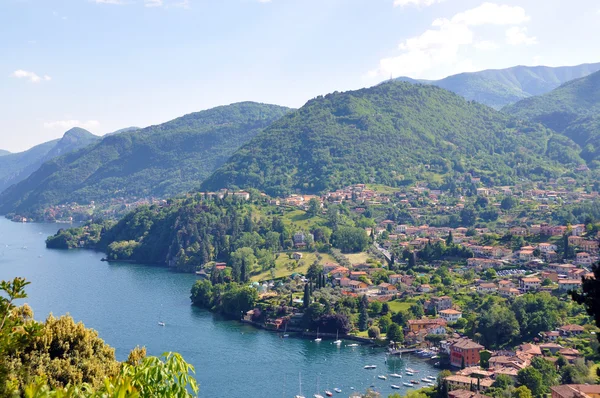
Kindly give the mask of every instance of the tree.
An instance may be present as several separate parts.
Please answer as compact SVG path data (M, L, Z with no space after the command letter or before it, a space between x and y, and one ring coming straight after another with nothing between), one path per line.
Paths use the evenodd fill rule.
M308 269L306 275L307 278L311 280L318 280L323 272L323 267L317 260L311 264Z
M396 343L402 343L404 340L404 335L402 329L399 325L395 323L391 323L388 328L387 333L387 338L389 341L393 341Z
M359 312L358 327L360 331L364 331L367 330L368 326L368 308L369 304L366 295L362 295L359 306Z
M515 205L516 201L512 196L508 196L504 198L503 198L501 202L500 207L504 210L508 210L512 209Z
M413 304L410 308L410 312L412 313L414 317L418 319L423 317L424 315L424 310L422 305L417 303L418 304Z
M243 247L238 249L231 254L232 271L232 275L234 280L243 283L248 281L251 274L253 270L257 260L252 249L248 247Z
M312 218L319 214L321 206L320 202L315 198L311 198L309 201L308 206L307 215Z
M332 243L334 247L338 248L345 253L360 252L365 250L369 243L369 239L364 229L345 226L341 226L332 234Z
M311 300L310 299L310 294L309 285L307 282L304 286L303 306L305 308L307 308L309 305Z
M371 326L368 330L368 335L371 339L372 338L378 339L380 336L380 331L379 327L375 326Z
M381 331L382 332L386 333L389 327L392 323L392 320L390 315L388 313L380 318L378 322L379 328Z
M191 290L191 299L193 304L205 308L211 308L212 304L212 283L208 280L200 280L196 281Z
M500 374L498 375L497 375L493 384L493 387L496 387L500 389L504 390L513 385L513 379L509 376L504 374Z
M512 398L533 398L532 391L524 385L522 385L515 389L512 394Z
M583 278L582 281L581 293L575 291L571 292L572 298L579 304L583 304L588 314L593 317L596 326L600 327L600 263L592 265L593 278ZM596 334L598 341L600 341L600 334ZM600 377L600 372L598 374Z
M464 208L463 208L460 213L460 217L462 225L466 227L469 227L475 224L477 217L477 213L473 206L468 206Z
M381 313L382 309L382 303L378 301L374 301L369 304L369 312L372 317L376 317L377 316Z
M530 390L532 395L536 397L540 397L544 395L546 391L544 383L541 373L536 369L531 366L526 368L522 369L518 372L517 379L518 383L526 387Z
M446 240L446 245L449 246L453 245L453 235L451 230L450 229L448 236Z
M489 367L489 360L492 356L492 354L490 351L484 350L480 352L480 364L481 368L486 369Z
M507 345L520 336L520 326L513 312L507 307L496 304L481 313L476 323L475 332L481 334L481 344L490 348L500 348Z

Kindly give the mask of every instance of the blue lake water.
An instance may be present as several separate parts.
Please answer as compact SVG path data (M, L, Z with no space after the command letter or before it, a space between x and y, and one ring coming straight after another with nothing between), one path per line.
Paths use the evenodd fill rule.
M29 297L25 300L34 310L36 319L43 320L50 312L57 316L68 313L86 326L97 330L101 338L116 349L118 359L123 360L136 345L145 346L151 356L168 351L177 351L196 368L196 377L200 384L200 397L241 397L250 398L273 397L292 397L299 392L299 377L301 373L303 395L310 397L317 392L317 381L322 395L325 389L341 388L344 392L334 395L348 397L353 386L357 391L364 391L372 385L385 396L394 392L405 394L407 389L401 382L437 374L437 370L421 359L409 356L385 362L385 351L364 346L347 347L351 342L345 340L340 348L323 339L322 343L296 338L282 339L278 335L220 318L209 312L192 307L189 300L189 291L196 278L192 275L174 273L165 268L140 265L101 262L102 254L85 250L59 251L45 249L45 238L62 226L55 224L20 224L0 218L0 280L21 276L32 282L27 289ZM399 379L378 380L377 375L403 372L405 367L416 369L419 373ZM377 365L377 370L364 370L363 366L369 364ZM392 390L390 384L402 385L402 390ZM160 319L166 323L165 327L157 326Z

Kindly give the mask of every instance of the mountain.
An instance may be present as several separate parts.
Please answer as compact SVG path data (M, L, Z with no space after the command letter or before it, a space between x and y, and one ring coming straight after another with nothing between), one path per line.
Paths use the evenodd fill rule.
M467 99L476 101L498 109L528 97L544 94L571 80L583 77L600 70L600 63L573 66L557 67L535 66L537 67L518 66L505 69L491 70L453 75L440 80L417 80L406 77L401 77L396 80L434 85L456 93Z
M11 152L5 150L1 150L0 148L0 156L4 156L10 154Z
M97 141L101 138L94 135L88 131L80 128L72 128L64 134L62 138L44 143L36 146L26 151L18 153L10 153L0 157L0 192L4 191L8 187L23 180L40 167L43 163L56 157L80 149Z
M550 128L563 134L574 141L582 148L581 157L588 161L588 165L600 169L600 71L587 76L567 83L549 93L539 96L525 99L502 110L523 119L541 123Z
M141 128L132 126L132 127L123 128L116 131L105 134L103 137L105 137L118 134L140 130L140 129Z
M440 177L456 178L455 173L469 172L498 183L508 183L524 176L539 179L556 176L583 161L577 156L578 146L568 139L540 125L518 122L514 118L481 104L468 101L448 91L434 86L392 81L370 88L342 93L335 93L313 99L300 109L287 115L269 127L237 151L227 163L206 180L201 189L213 190L225 187L254 187L276 196L299 190L306 192L320 192L356 183L374 182L394 186L424 180L441 181Z
M12 213L40 215L40 210L50 205L72 202L86 204L92 201L100 202L115 198L166 197L186 192L199 186L200 182L221 165L242 145L246 143L264 128L288 112L288 108L272 105L245 102L190 114L162 124L106 137L96 144L46 163L27 179L0 194L0 214Z

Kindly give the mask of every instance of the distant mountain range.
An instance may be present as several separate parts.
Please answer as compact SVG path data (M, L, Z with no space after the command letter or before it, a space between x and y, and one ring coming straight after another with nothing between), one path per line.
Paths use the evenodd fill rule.
M61 139L53 140L36 146L26 151L18 153L6 153L0 157L0 193L11 185L19 182L26 178L37 169L45 162L61 155L77 150L100 140L100 137L94 135L88 131L80 128L73 128L66 132Z
M430 85L417 85L396 81L361 90L331 94L311 100L299 110L290 113L260 133L240 149L204 183L202 189L211 190L226 187L256 188L274 195L288 194L297 190L305 192L319 192L357 183L375 182L393 186L426 180L434 175L453 177L455 173L468 172L497 183L508 184L523 176L538 179L556 176L584 162L578 155L578 146L570 140L538 124L519 122L510 116L478 103L469 101L446 90Z
M541 123L548 127L565 135L577 143L582 149L581 155L593 168L600 168L600 71L588 76L568 82L555 90L543 95L526 99L502 109L506 112L523 119Z
M473 100L497 109L529 97L544 94L571 80L583 77L600 70L600 63L573 66L555 67L538 66L534 67L522 66L517 66L505 69L491 70L453 75L440 80L418 80L407 77L400 77L396 80L434 85L453 92L469 100Z
M247 142L263 129L291 110L284 107L248 102L244 102L190 114L159 125L108 136L95 144L45 163L28 178L4 191L0 196L0 215L14 212L33 214L39 217L41 210L47 206L70 202L86 203L114 198L165 197L181 194L198 187L203 180L226 161L239 147Z

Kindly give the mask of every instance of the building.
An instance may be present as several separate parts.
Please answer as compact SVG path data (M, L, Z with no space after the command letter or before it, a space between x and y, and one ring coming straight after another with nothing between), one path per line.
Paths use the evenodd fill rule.
M581 286L583 281L579 280L567 279L560 279L558 282L559 290L563 292L569 292L567 291L578 290Z
M494 381L489 378L484 378L480 379L473 377L457 375L453 375L445 378L444 380L447 382L449 390L469 390L472 388L476 388L479 386L480 391L484 391L491 387ZM450 396L450 392L448 395Z
M579 325L569 324L570 325L565 325L558 328L558 333L559 331L562 336L573 336L582 334L585 331L584 327Z
M581 252L576 254L576 258L575 262L580 265L587 266L591 265L593 261L592 257L589 253L585 252Z
M295 251L292 255L292 256L294 260L298 260L302 259L303 256L302 253L296 252Z
M577 384L573 384L569 385L563 385L555 386L551 387L551 398L600 398L600 385Z
M396 285L397 284L401 282L402 280L403 275L398 274L394 274L389 276L389 283Z
M443 310L438 313L440 317L450 323L455 322L462 317L462 312L452 309L446 309L448 310Z
M524 291L536 290L540 288L541 284L541 280L539 278L535 277L524 277L520 279L520 289Z
M408 327L410 331L414 333L418 332L422 330L427 330L432 328L441 327L445 328L447 322L443 319L439 318L435 319L431 319L423 318L425 319L412 320L408 320Z
M480 353L484 348L483 346L468 338L461 338L454 341L450 346L450 362L453 367L467 367L479 365L480 361Z
M496 284L492 283L481 283L481 284L477 286L477 292L480 293L492 293L498 290Z
M432 297L430 301L431 305L433 305L438 312L444 310L453 308L452 307L452 298L448 296L443 296L441 297Z
M427 293L431 291L432 289L430 285L428 284L424 284L420 286L419 290L424 293Z
M381 294L393 294L397 292L397 289L393 284L387 283L384 282L379 285L379 289Z
M451 398L492 398L477 392L473 392L469 390L460 389L456 389L456 390L448 392L448 397Z

